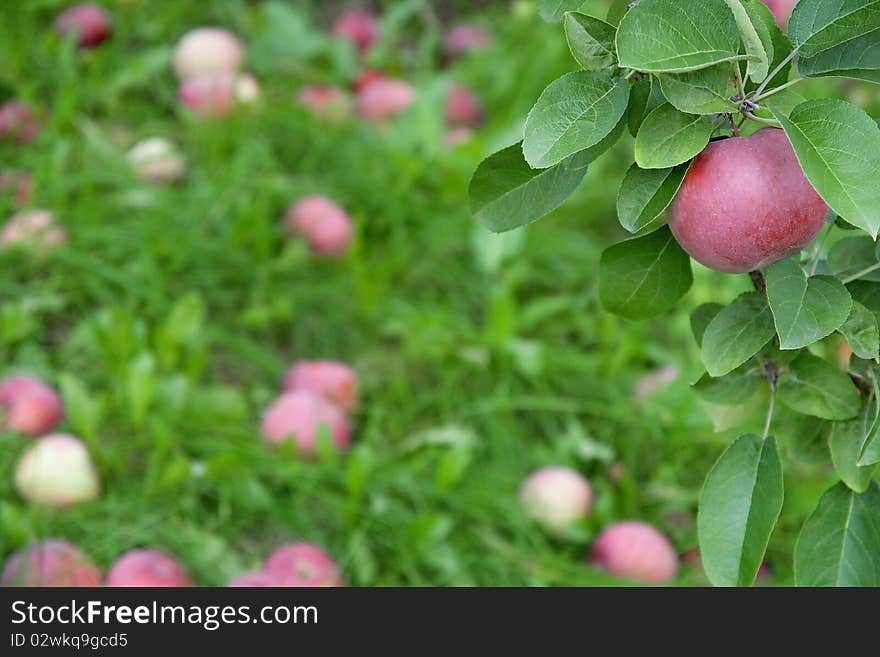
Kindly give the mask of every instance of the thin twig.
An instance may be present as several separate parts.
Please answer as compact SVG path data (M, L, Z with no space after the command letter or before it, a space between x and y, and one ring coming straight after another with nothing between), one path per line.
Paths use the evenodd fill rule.
M817 268L819 260L826 242L833 228L835 223L834 221L830 221L822 237L817 244L817 249L811 262L809 270L809 276L813 276Z
M776 386L771 383L771 390L768 411L765 422L763 434L764 441L768 438L772 421L774 411L776 391Z
M771 119L767 119L757 116L750 112L743 111L743 115L749 119L756 122L766 125L779 128L782 125L778 121Z
M753 95L751 99L754 103L767 98L780 92L805 80L806 78L800 77L802 78L797 78L770 90L760 95Z
M796 47L767 77L756 90L753 95L754 96L759 97L773 78L788 64L792 61L797 54L798 51Z
M876 270L880 269L880 262L878 262L852 275L842 279L842 283L847 284L856 280Z

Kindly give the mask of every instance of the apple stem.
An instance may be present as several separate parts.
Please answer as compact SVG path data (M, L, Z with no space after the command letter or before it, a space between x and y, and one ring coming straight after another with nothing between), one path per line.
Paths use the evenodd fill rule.
M624 79L628 80L635 75L638 71L634 69L630 69L629 72L624 75Z
M760 95L753 95L751 99L753 102L757 102L767 98L799 83L805 80L807 78L800 77L786 83L770 90Z
M755 97L759 97L777 74L788 64L794 59L798 52L796 47L787 57L780 62L777 66L758 87L753 95Z
M768 438L771 426L774 411L776 391L776 384L771 382L771 388L769 405L764 427L763 436L764 441Z

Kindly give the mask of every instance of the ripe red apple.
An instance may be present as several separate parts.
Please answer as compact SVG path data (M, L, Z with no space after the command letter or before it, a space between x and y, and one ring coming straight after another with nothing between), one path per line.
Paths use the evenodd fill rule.
M6 562L0 582L1 586L54 587L96 587L101 585L101 572L80 549L65 541L57 539L48 539L17 551Z
M63 508L79 503L94 500L98 495L100 487L97 473L87 448L78 438L67 434L51 434L35 441L20 457L15 467L15 483L20 495L28 501L58 508Z
M73 31L77 33L77 45L82 48L89 48L97 46L104 41L111 35L112 27L110 18L101 7L93 3L84 3L73 6L64 11L57 17L55 25L58 34L64 36Z
M411 105L415 98L415 92L411 85L401 80L386 78L380 78L372 81L361 88L356 97L356 109L359 115L371 121L379 123L384 122L401 114Z
M829 209L804 176L790 143L783 130L767 128L747 137L735 137L710 143L693 163L672 205L669 225L678 242L687 253L706 266L722 272L743 273L759 269L796 253L814 239L824 224Z
M453 126L477 127L483 122L483 113L481 103L473 91L458 83L451 85L447 93L445 112L445 119L447 124Z
M464 24L455 27L450 30L443 36L442 45L443 52L447 57L452 58L460 56L472 51L484 50L492 46L493 39L491 34L477 26Z
M110 587L183 587L192 586L193 582L186 570L171 556L163 552L151 549L134 549L120 556L113 564L108 571L106 584Z
M246 588L267 587L276 587L281 586L280 580L268 574L261 572L251 572L239 575L229 582L228 587L242 587Z
M29 202L32 196L33 187L32 178L30 174L26 172L19 172L7 169L0 171L0 195L8 193L13 197L14 203L18 206L24 206Z
M235 35L226 30L213 27L203 27L192 30L183 36L176 46L173 65L179 79L184 80L198 76L225 75L233 75L237 73L245 57L245 47Z
M130 149L127 154L127 158L137 177L143 180L157 184L169 184L181 181L185 174L185 161L171 141L161 137L154 137L143 140Z
M626 521L614 524L605 529L594 542L590 554L590 560L593 565L603 568L613 575L647 583L665 582L674 578L678 570L678 558L672 546L666 537L649 524L637 521Z
M296 100L297 104L309 110L319 119L334 122L340 121L349 116L351 109L350 100L343 90L333 86L324 86L311 85L303 87L298 93Z
M302 360L294 364L285 374L283 381L283 385L286 390L304 390L321 396L348 412L352 412L357 404L358 390L358 377L352 368L343 362L324 360Z
M334 37L347 39L354 43L360 52L364 53L371 48L378 38L379 32L377 20L371 12L363 9L353 9L343 13L335 20L331 28L331 33Z
M181 103L196 115L218 117L223 116L233 109L236 100L235 93L235 76L230 74L206 74L185 79L180 84L178 90L178 97Z
M328 429L333 446L341 450L347 449L350 444L350 426L345 413L335 405L313 393L301 390L284 392L266 411L262 420L262 431L267 442L274 445L292 439L297 451L305 456L316 453L318 433L322 426Z
M40 129L39 123L27 105L17 100L10 100L0 105L0 140L9 140L20 146L31 142L39 135Z
M0 381L0 428L6 429L30 436L36 436L48 432L62 420L64 413L60 398L52 388L37 378L26 375L15 375Z
M344 586L344 582L334 561L326 552L311 544L303 542L298 542L278 548L267 558L263 572L277 581L279 586L292 587L335 587Z
M521 486L519 495L526 512L548 530L557 533L563 532L573 523L587 516L592 508L593 500L593 491L588 481L578 472L570 468L562 466L551 466L542 468L532 473Z
M351 218L343 208L328 198L316 195L304 196L287 209L284 219L285 230L289 236L305 238L313 253L331 257L345 255L352 237L353 229Z
M770 10L776 20L777 25L784 31L793 10L799 0L763 0Z
M56 225L54 215L46 210L36 209L21 211L11 217L0 232L0 248L18 244L28 246L54 247L66 242L67 235L64 229Z

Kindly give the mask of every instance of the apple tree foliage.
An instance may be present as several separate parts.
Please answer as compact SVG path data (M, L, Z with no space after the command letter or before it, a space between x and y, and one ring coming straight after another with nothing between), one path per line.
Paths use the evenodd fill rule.
M795 91L797 83L826 75L880 83L880 0L799 0L783 33L766 7L756 0L616 0L606 18L582 14L583 1L538 0L542 18L560 23L578 70L549 83L526 118L522 142L488 157L475 171L470 188L473 215L488 228L499 233L523 226L559 207L581 184L592 162L629 130L634 139L634 163L621 181L617 202L620 225L635 237L607 248L600 259L599 297L606 310L635 321L669 312L692 285L691 261L665 225L665 215L694 158L713 140L752 132L768 125L784 129L807 179L831 209L828 223L852 230L827 251L822 236L798 257L779 261L751 275L755 289L727 305L705 304L692 311L691 324L706 372L693 386L695 394L722 411L724 428L744 424L758 407L767 410L763 435L746 434L732 443L707 475L699 504L698 535L704 568L714 585L752 585L783 505L783 466L777 441L772 434L774 404L804 416L827 437L826 459L841 480L824 494L801 529L793 557L797 586L880 586L880 488L874 477L880 464L880 266L880 126L861 109L841 99L806 100ZM844 367L828 356L827 342L844 339L853 353Z

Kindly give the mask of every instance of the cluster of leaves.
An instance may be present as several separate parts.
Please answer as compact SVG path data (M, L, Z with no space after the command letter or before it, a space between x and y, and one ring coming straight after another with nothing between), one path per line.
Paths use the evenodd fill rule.
M590 164L628 130L635 139L634 161L621 183L617 205L620 224L636 237L608 248L601 257L599 291L605 309L629 319L651 318L669 311L692 285L691 261L665 225L665 214L696 156L713 140L746 134L770 125L785 130L807 179L832 210L822 240L801 259L785 259L751 275L756 289L725 306L710 303L694 310L691 321L707 373L693 387L702 400L723 408L730 428L750 418L756 409L769 404L764 435L745 435L734 442L709 474L701 498L698 528L703 562L709 578L717 585L748 585L753 583L783 503L783 472L776 441L769 433L775 401L822 424L828 434L831 460L841 482L828 490L802 529L795 553L795 576L798 585L880 585L880 488L871 480L880 462L880 337L880 251L875 244L880 225L877 177L880 172L880 126L860 108L839 99L804 100L792 87L812 77L833 76L880 82L880 3L875 0L800 0L784 34L765 5L755 0L617 0L605 20L576 11L584 2L540 1L542 18L562 22L570 50L581 69L557 79L547 87L526 119L523 141L487 158L474 173L470 189L473 215L492 231L505 231L530 223L558 207L582 183ZM807 348L841 335L853 353L844 370ZM833 227L852 231L825 253L825 240Z

